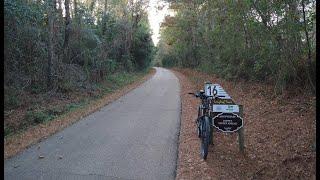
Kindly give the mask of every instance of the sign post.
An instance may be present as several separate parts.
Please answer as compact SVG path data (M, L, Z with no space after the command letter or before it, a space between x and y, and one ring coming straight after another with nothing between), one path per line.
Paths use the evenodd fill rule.
M242 153L243 153L244 149L244 126L242 126L238 131L238 132L239 148ZM240 110L239 114L242 118L243 116L243 105L239 105L239 112Z

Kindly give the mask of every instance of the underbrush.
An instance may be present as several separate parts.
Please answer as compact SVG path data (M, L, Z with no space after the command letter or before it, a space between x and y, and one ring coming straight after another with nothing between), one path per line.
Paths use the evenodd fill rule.
M124 72L125 73L118 73L111 75L106 78L106 81L112 83L112 84L114 88L118 88L122 87L127 84L131 83L139 77L139 75L137 74L132 73L128 73Z

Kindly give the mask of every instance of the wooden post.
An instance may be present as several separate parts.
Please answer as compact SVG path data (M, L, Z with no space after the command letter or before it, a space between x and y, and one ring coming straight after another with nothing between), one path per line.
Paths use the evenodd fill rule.
M238 130L239 140L239 148L242 153L244 152L244 125L242 128ZM239 112L240 112L239 114L242 119L243 117L243 105L239 105Z

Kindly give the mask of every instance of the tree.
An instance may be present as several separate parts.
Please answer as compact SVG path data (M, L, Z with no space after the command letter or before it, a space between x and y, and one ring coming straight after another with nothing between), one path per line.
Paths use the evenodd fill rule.
M274 83L274 87L275 93L280 93L286 88L295 86L314 89L315 79L315 75L311 67L314 61L311 55L315 53L315 41L310 42L309 36L314 32L314 18L315 1L300 0L286 1L269 1L265 0L257 1L222 1L224 0L210 1L201 0L195 1L168 1L171 7L177 12L174 17L167 17L161 28L161 45L157 56L158 60L165 62L164 64L200 69L206 72L214 73L227 79L235 80L239 78L258 81L269 81ZM309 79L309 81L304 81L304 79Z
M47 1L48 5L48 43L48 55L47 74L47 87L48 89L52 88L53 82L53 62L55 54L54 55L53 38L53 33L54 19L55 1L53 0L49 0Z
M103 18L102 31L102 35L106 35L105 34L107 23L107 12L108 8L107 10L108 2L108 0L105 0L104 5Z
M308 78L314 94L315 94L316 90L311 77L314 75L312 68L311 51L309 36L309 33L307 28L307 24L305 8L305 0L302 0L301 3L302 8L303 16L304 29L306 38L308 53L308 67L307 65L308 73Z
M69 39L71 26L70 17L70 10L69 6L70 2L69 0L64 0L65 12L65 32L64 36L63 53L63 58L64 62L68 62L69 58L70 60L69 53Z
M153 45L149 38L151 33L147 23L147 14L143 8L136 9L134 16L130 16L132 8L128 4L128 0L114 1L105 1L75 0L59 0L33 1L5 0L5 48L5 86L12 88L21 89L21 91L30 91L45 92L52 89L59 91L67 91L74 90L89 86L83 84L89 84L104 80L106 76L119 71L138 71L148 67L152 52ZM93 78L95 74L99 74L99 78ZM137 6L133 0L132 6ZM106 29L102 35L101 29ZM135 32L131 31L134 26Z

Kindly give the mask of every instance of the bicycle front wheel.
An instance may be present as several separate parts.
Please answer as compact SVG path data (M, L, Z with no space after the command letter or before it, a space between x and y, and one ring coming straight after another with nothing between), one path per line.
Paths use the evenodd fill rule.
M203 114L203 110L200 105L198 108L198 116L196 122L197 134L200 139L201 137L201 126L200 128L201 124L201 119Z
M201 123L202 128L201 133L202 134L201 139L201 157L205 160L206 160L208 153L209 144L210 142L211 130L209 118L206 116L205 116Z

